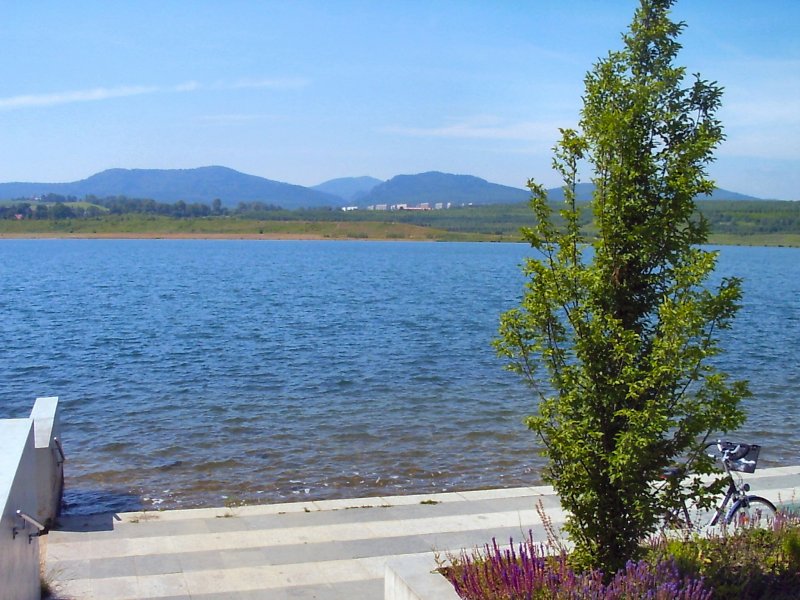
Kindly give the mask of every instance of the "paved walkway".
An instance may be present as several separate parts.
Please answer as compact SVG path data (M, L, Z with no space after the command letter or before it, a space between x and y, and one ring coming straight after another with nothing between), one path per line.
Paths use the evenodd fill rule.
M61 598L109 600L160 598L168 600L267 599L380 600L384 593L383 582L386 560L396 556L475 547L491 540L521 539L532 528L535 539L546 539L536 507L539 502L556 524L563 519L557 498L548 486L413 496L386 497L225 508L147 512L62 518L60 527L47 535L45 569ZM755 493L783 503L795 502L800 485L800 466L761 470L748 477Z

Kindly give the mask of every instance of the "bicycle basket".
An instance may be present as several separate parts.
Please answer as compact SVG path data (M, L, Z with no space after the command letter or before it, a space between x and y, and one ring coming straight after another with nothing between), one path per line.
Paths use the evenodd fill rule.
M761 446L752 444L747 454L735 460L728 460L728 466L729 470L734 471L748 473L752 473L755 471Z

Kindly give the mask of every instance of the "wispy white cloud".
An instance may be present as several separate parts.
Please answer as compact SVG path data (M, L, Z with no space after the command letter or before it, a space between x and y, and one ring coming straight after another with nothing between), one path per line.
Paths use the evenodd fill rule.
M779 98L762 96L764 97L743 99L724 105L720 113L724 123L730 123L736 125L747 125L754 127L770 124L779 124L785 126L800 126L800 100L796 96Z
M725 129L727 138L720 148L720 155L765 158L779 160L800 158L800 83L795 79L788 76L768 82L753 79L753 85L748 87L740 84L732 88L724 99L719 115Z
M207 90L266 89L294 89L304 87L310 84L309 80L298 78L286 79L245 79L232 82L218 82L212 85L205 85L196 81L188 81L172 86L122 86L110 88L103 87L81 90L64 91L38 94L27 94L0 98L0 110L2 111L96 101L159 93L186 93Z
M202 88L201 84L195 81L188 81L177 85L172 88L172 91L179 92L189 92L198 90Z
M0 98L0 110L10 110L34 107L45 107L80 102L96 101L154 93L159 91L159 87L147 86L123 86L114 88L96 88L85 90L68 91L39 94L22 95Z
M720 156L746 157L773 160L800 160L800 128L795 127L789 130L778 127L765 127L757 129L728 129L728 134L726 139L721 145L718 152Z
M516 140L551 144L558 136L558 123L545 121L528 121L510 122L491 116L482 116L450 122L446 124L430 127L419 127L389 126L382 128L382 132L412 137L455 138L494 140Z
M277 89L296 89L306 87L310 84L310 80L303 78L280 78L276 79L241 79L231 84L221 84L222 89L256 89L260 88Z
M219 114L217 115L208 115L200 117L198 120L204 123L217 124L246 123L272 118L267 115L257 114Z

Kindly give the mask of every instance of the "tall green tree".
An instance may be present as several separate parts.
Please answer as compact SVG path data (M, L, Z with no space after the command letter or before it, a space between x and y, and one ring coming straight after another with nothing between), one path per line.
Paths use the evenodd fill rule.
M584 102L578 129L564 129L554 152L553 165L564 179L565 201L557 226L543 187L529 180L535 224L523 233L538 254L523 266L528 280L521 306L502 315L497 349L539 394L538 414L527 419L527 426L539 435L548 464L543 477L555 487L568 514L565 528L574 543L577 562L613 572L638 555L639 541L655 529L658 519L675 499L653 484L665 466L684 463L692 467L688 493L697 498L705 493L698 476L711 471L711 461L699 450L711 433L733 430L745 420L739 401L748 394L746 381L731 381L708 360L720 351L717 332L728 327L740 303L740 280L731 277L713 289L707 282L715 267L717 254L698 247L708 238L706 221L695 216L694 197L714 190L706 170L724 133L715 115L721 100L721 87L696 75L687 85L684 68L672 65L680 48L677 39L685 25L669 20L673 0L641 0L629 30L623 37L624 47L600 60L586 76ZM583 237L575 191L581 169L588 170L596 187L591 204L599 235L591 241Z

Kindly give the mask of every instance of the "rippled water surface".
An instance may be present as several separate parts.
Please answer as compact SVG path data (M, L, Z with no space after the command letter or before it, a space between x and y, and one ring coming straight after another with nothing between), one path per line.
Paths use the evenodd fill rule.
M0 417L26 416L36 396L58 395L61 399L64 444L68 457L66 498L71 512L132 509L143 506L181 507L295 499L348 497L539 483L540 457L521 420L535 408L530 392L503 368L490 346L500 313L518 303L523 283L518 267L530 248L513 244L478 244L152 240L2 240L0 347ZM800 464L800 359L800 249L722 248L719 274L745 277L745 305L726 343L725 367L735 375L750 378L755 397L746 403L750 418L741 436L763 444L762 465Z

